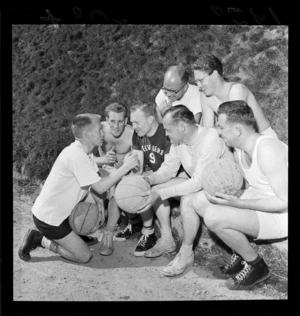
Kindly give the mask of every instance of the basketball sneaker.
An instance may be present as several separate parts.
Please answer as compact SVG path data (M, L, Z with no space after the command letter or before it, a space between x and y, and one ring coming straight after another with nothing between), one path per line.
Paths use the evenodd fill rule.
M158 257L166 253L174 251L176 249L176 245L174 239L164 239L160 238L154 246L146 251L144 255L145 257L149 258L153 258Z
M213 270L213 275L215 278L222 279L227 279L231 277L233 275L239 272L243 269L242 261L243 259L239 256L235 254L234 253L231 257L230 262L229 264L224 265L220 267L217 270Z
M122 230L118 232L117 233L114 237L113 240L116 241L124 241L131 237L134 233L139 232L142 230L142 223L140 224L134 224L128 223L128 225Z
M155 235L155 233L153 233L148 235L142 234L142 235L135 249L134 254L135 256L139 257L144 255L146 251L154 246L156 242L157 238Z
M21 246L19 247L18 254L20 259L25 261L29 261L31 259L30 252L40 246L42 246L41 243L43 236L38 230L33 229L29 229L26 233L22 242Z
M252 290L253 286L267 279L270 275L268 266L262 258L259 256L255 261L251 263L244 261L240 262L244 267L240 272L233 276L228 280L227 280L225 284L229 290Z

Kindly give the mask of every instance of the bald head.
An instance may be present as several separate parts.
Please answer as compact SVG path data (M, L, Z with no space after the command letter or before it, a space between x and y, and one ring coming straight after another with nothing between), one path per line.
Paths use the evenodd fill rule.
M183 64L179 64L177 65L173 65L168 68L164 76L164 85L165 87L172 86L177 85L175 86L181 85L187 82L188 82L189 76L188 72L186 68Z

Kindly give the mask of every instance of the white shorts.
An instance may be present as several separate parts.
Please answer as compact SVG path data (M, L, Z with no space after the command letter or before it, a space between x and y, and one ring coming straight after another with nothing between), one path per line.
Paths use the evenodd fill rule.
M284 238L288 236L288 212L280 213L276 212L272 213L269 212L255 211L258 217L259 223L259 232L257 238L254 240L264 240L277 239ZM239 199L245 199L262 198L256 195L250 190L245 190L243 194Z

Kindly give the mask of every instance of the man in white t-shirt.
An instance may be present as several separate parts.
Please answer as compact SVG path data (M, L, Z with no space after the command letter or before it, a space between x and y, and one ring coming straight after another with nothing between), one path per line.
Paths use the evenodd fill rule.
M98 168L92 152L95 147L101 146L103 139L103 133L100 115L86 113L78 115L74 119L71 127L75 140L72 144L63 149L56 160L47 178L40 194L36 200L32 209L33 220L38 230L34 229L29 229L25 235L18 252L20 259L27 261L31 259L30 251L40 246L59 254L66 259L77 262L86 263L92 258L92 254L88 246L79 235L72 230L69 224L68 218L75 206L80 202L90 197L89 192L91 193L95 203L102 209L103 201L100 196L132 169L138 166L139 162L136 153L128 154L125 158L122 166L105 178L101 178L98 173Z
M196 123L199 124L201 119L202 109L200 101L200 92L197 86L188 83L189 79L189 74L186 66L181 63L170 66L167 70L164 76L163 86L160 90L155 99L157 107L156 108L159 122L162 123L162 117L166 110L172 106L178 105L180 104L184 105L193 113Z

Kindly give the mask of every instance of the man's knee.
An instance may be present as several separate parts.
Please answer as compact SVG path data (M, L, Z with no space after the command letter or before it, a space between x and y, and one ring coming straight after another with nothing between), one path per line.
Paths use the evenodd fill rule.
M86 251L88 252L85 252L81 254L79 254L81 255L77 258L79 262L83 263L87 263L92 259L93 255L90 251Z
M194 212L192 205L194 196L192 195L185 195L187 196L182 196L180 202L180 209L181 213L183 216L190 213L190 212Z
M220 213L215 206L211 206L207 207L204 214L203 213L203 218L204 222L208 229L213 231L221 227L222 223L222 219L221 218Z

